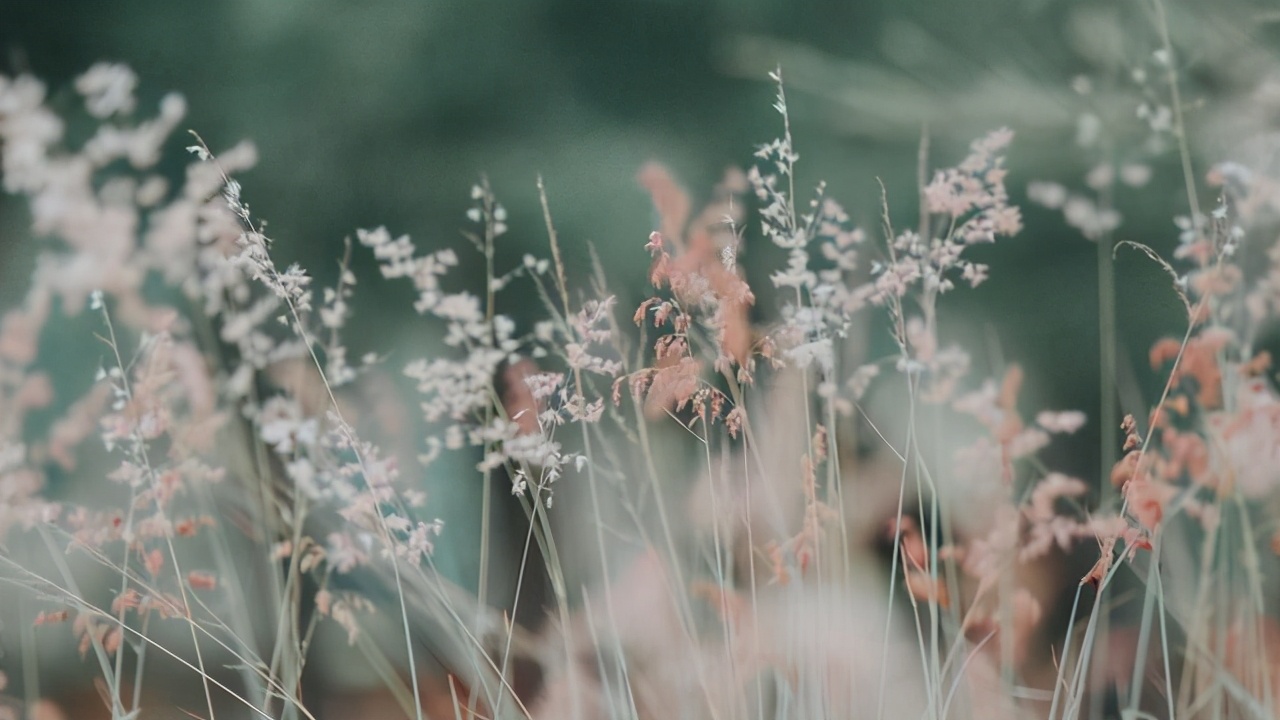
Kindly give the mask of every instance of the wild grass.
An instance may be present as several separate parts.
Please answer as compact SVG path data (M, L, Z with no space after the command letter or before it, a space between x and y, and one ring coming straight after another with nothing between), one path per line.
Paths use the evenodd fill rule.
M1006 154L1018 152L1013 130L999 128L974 141L963 158L939 161L925 131L916 157L918 194L899 199L882 187L878 215L860 227L822 184L806 192L781 70L773 73L780 136L758 147L746 169L731 169L701 208L663 165L646 165L636 176L655 207L655 228L635 229L652 292L635 305L612 294L593 247L590 276L574 276L554 220L554 180L536 183L546 252L503 267L510 217L486 179L473 186L464 237L485 273L480 291L466 290L458 248L422 248L382 227L355 231L327 288L299 265L277 266L278 251L235 177L256 161L247 143L217 152L195 134L181 179L158 170L185 109L179 96L165 97L155 118L140 117L128 68L97 64L75 83L85 108L72 121L51 110L44 85L30 76L0 77L0 155L6 191L27 197L39 256L25 298L0 321L0 575L4 591L0 717L336 717L788 720L810 718L1239 718L1275 716L1280 627L1274 621L1280 408L1268 342L1280 303L1275 243L1280 181L1234 157L1198 170L1181 87L1183 63L1159 0L1150 5L1159 49L1136 65L1143 144L1122 153L1095 118L1077 141L1097 162L1078 190L1044 180L1010 190ZM986 244L1035 241L1015 200L1021 197L1060 213L1097 251L1100 414L1030 407L1023 387L1052 381L1014 362L998 361L984 378L941 306L1007 269L978 261ZM1120 420L1121 399L1141 392L1121 378L1116 254L1138 249L1161 267L1186 310L1185 332L1149 348L1159 397ZM407 362L345 345L358 287L373 282L406 282L436 351ZM1179 236L1172 254L1128 238L1117 195L1144 192L1155 165L1174 154L1185 193L1168 208ZM482 486L474 517L436 517L424 483L445 455L467 458L468 471L447 481ZM1089 422L1103 423L1098 477L1071 477L1039 457ZM478 566L452 579L435 562L455 526L478 526ZM743 266L766 244L785 259L764 288L748 284ZM77 326L89 328L75 357L50 357L41 338ZM498 542L503 503L524 515L510 546ZM509 308L532 305L541 319L525 324ZM82 142L69 139L70 121L92 126ZM377 277L357 274L361 256L377 263ZM77 706L74 676L94 690Z

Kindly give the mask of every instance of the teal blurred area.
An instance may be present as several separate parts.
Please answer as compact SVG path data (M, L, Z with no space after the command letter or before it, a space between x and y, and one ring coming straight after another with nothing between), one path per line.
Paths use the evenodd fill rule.
M115 3L11 1L5 4L0 40L11 70L30 70L60 88L96 60L124 61L140 73L144 97L180 90L190 102L189 123L217 149L249 137L261 148L260 168L243 180L250 198L288 251L318 267L354 228L383 223L428 245L453 241L470 182L485 172L519 220L534 208L534 177L546 177L557 221L571 242L593 242L610 253L643 242L650 213L632 175L647 159L667 162L695 194L706 193L727 164L745 164L752 148L778 132L766 73L780 65L792 85L793 119L807 177L828 180L845 203L875 213L877 176L897 190L914 177L914 147L926 123L942 154L959 155L968 139L1002 123L1043 138L1073 122L1067 82L1085 68L1070 32L1077 4L997 1L959 6L933 2L785 2L760 0L599 2L575 1L366 2L251 0L211 3L135 0ZM536 223L519 223L519 241L537 243Z

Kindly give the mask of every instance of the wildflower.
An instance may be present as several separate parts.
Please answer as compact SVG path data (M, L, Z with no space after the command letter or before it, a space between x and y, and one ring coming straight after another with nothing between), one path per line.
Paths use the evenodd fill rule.
M1141 446L1142 440L1137 431L1137 426L1134 418L1131 414L1127 414L1122 421L1121 429L1125 436L1125 440L1123 446L1123 451L1129 451Z
M1033 520L1041 522L1050 521L1056 516L1055 505L1058 499L1082 496L1088 492L1088 486L1081 480L1067 476L1061 473L1051 473L1034 486L1031 494L1029 515Z
M53 624L65 622L69 616L69 612L65 610L57 611L43 611L39 612L33 622L34 627L49 624Z
M90 114L97 118L105 118L118 114L129 114L134 110L135 102L134 94L137 84L137 77L131 69L121 64L97 63L75 80L76 91L85 97L86 106Z
M1139 461L1142 457L1142 451L1134 449L1128 451L1125 456L1114 465L1110 475L1110 481L1113 486L1119 488L1124 487L1136 474Z
M1154 533L1164 516L1164 506L1177 493L1174 488L1145 476L1133 476L1125 483L1123 492L1130 512L1137 520L1142 528L1149 533Z
M660 217L661 229L651 233L645 248L653 258L649 281L656 289L669 288L686 313L701 313L717 338L719 354L739 365L746 364L751 338L746 311L754 301L754 295L732 262L726 262L724 258L735 257L737 239L732 230L741 214L733 199L734 192L728 178L718 189L719 199L690 222L691 206L689 199L664 167L651 163L642 168L638 178L649 192ZM638 323L648 306L658 301L650 299L635 312ZM671 310L655 316L655 323L661 325ZM667 251L668 242L673 247L674 255ZM690 322L681 316L678 322Z
M1161 475L1168 481L1179 480L1184 475L1193 482L1208 486L1214 482L1209 473L1210 454L1209 447L1202 436L1194 432L1181 432L1169 427L1163 432L1162 443L1166 456Z
M181 537L194 537L198 532L200 527L205 526L211 527L216 525L215 521L211 517L205 516L191 517L184 518L175 523L174 528L175 534Z
M879 373L880 369L878 365L874 364L867 364L859 367L851 376L847 382L855 400L861 399L869 388L871 383Z
M142 597L138 591L133 588L129 588L125 593L119 595L113 599L111 606L112 614L121 615L129 610L134 610L140 608L142 603Z
M1054 412L1044 411L1037 414L1036 423L1050 433L1061 433L1070 434L1076 432L1085 424L1086 416L1081 412L1076 411Z
M328 589L322 589L315 594L314 599L317 611L322 615L326 616L331 614L333 601L333 594Z
M1138 188L1145 186L1149 181L1152 176L1152 171L1149 165L1138 163L1126 163L1120 167L1120 177L1123 183L1131 187Z
M1211 418L1211 426L1222 443L1219 454L1227 463L1236 488L1248 498L1265 498L1280 482L1280 471L1276 471L1280 453L1274 439L1280 428L1280 400L1264 381L1248 380L1239 383L1234 402L1235 411L1232 415L1220 414Z
M736 439L742 431L746 418L746 412L740 407L735 407L726 414L724 419L724 423L731 437Z
M1110 536L1100 542L1100 555L1095 564L1080 582L1081 585L1088 584L1092 585L1095 590L1099 590L1101 584L1105 579L1109 572L1114 559L1114 550L1116 542L1116 536Z
M188 585L195 590L214 590L217 586L217 578L211 573L200 571L190 571L187 576Z
M671 359L652 372L648 385L648 391L645 403L646 411L651 417L667 409L681 410L691 401L700 384L701 363L693 358L684 356Z
M443 531L443 521L436 520L430 524L419 522L409 533L405 542L396 548L396 554L404 558L410 563L416 565L420 563L423 557L431 555L434 551L433 537L437 536Z
M328 536L329 545L325 553L330 560L335 571L341 574L349 573L357 567L368 562L368 555L356 545L347 533L335 532Z
M1060 184L1052 182L1036 181L1028 184L1026 191L1028 199L1035 203L1051 209L1061 208L1067 198L1067 189Z
M109 655L114 655L119 649L123 638L123 634L121 629L117 627L106 632L102 637L101 641L103 646L103 650Z

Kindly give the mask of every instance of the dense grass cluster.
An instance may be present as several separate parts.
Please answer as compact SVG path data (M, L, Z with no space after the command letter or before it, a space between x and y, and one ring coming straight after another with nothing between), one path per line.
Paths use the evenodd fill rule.
M1141 144L1117 154L1100 117L1082 111L1076 143L1097 162L1077 189L1047 180L1007 189L1006 153L1018 151L1013 130L993 129L954 163L937 163L922 140L915 197L880 197L881 214L860 227L823 185L803 190L781 71L774 74L781 131L698 205L663 165L647 164L636 176L655 208L655 227L629 229L652 290L646 298L617 298L604 274L571 275L551 208L561 200L537 185L544 217L545 252L503 267L509 217L486 180L474 185L460 247L424 247L383 227L356 230L325 287L301 266L277 264L277 250L235 177L257 160L249 143L217 151L193 134L181 175L161 170L186 109L179 95L164 97L154 117L138 109L135 74L121 65L96 64L76 81L77 109L53 102L33 76L0 77L0 153L5 191L28 199L36 260L24 298L0 323L0 717L500 718L786 720L829 718L1266 718L1280 713L1280 610L1273 601L1280 567L1280 397L1268 341L1280 314L1280 179L1238 157L1198 169L1189 145L1178 55L1163 30L1160 49L1132 69ZM988 243L1035 243L1014 197L1053 210L1098 249L1101 417L1070 408L1030 408L1023 386L1045 381L1011 359L983 378L938 307L1007 269L977 260ZM1148 360L1164 381L1160 395L1122 418L1118 375L1113 255L1134 249L1164 270L1185 310L1185 334L1155 342ZM436 350L418 359L351 350L344 340L360 285L404 282ZM1170 257L1125 237L1114 191L1142 192L1162 156L1175 155L1186 193L1166 202L1178 244ZM1102 424L1101 477L1077 477L1045 465L1040 452L1090 423ZM457 482L484 486L473 518L438 517L421 478L448 471L443 457L467 459ZM452 580L434 562L454 523L479 523L480 565ZM747 283L748 248L770 246L783 261L763 288ZM514 531L494 527L497 503L512 503L526 520ZM460 279L467 266L485 269L477 289Z

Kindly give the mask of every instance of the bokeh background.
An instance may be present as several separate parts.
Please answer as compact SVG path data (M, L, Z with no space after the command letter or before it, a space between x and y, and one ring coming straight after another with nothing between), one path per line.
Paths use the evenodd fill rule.
M1077 187L1100 154L1074 144L1082 112L1102 119L1112 160L1136 157L1149 129L1135 114L1143 95L1130 72L1147 64L1158 43L1145 0L986 0L962 3L933 0L378 0L230 0L204 3L175 0L3 0L0 4L0 68L40 75L70 105L72 79L97 60L123 61L138 71L144 112L169 90L182 92L190 105L187 124L218 150L250 138L259 148L259 166L242 177L246 200L267 223L282 262L299 261L323 281L333 276L344 238L377 224L412 236L422 247L459 246L472 183L486 175L511 216L498 266L547 250L535 180L544 177L574 286L587 289L588 247L593 244L622 306L633 306L645 289L645 242L655 217L634 173L648 160L667 164L696 198L705 198L727 167L748 165L755 147L781 132L768 71L783 68L803 187L824 180L861 226L878 231L882 181L895 217L916 217L916 148L927 133L933 167L956 162L970 140L1003 125L1015 130L1009 185L1027 220L1023 235L974 253L993 266L989 283L948 297L942 334L970 347L977 376L1013 360L1028 368L1027 407L1078 408L1096 418L1099 406L1097 246L1064 225L1059 215L1025 204L1025 183L1039 178ZM1280 19L1262 2L1170 0L1170 21L1186 80L1197 169L1234 152L1220 119L1276 65ZM1182 331L1180 306L1161 270L1132 251L1115 259L1122 382L1135 412L1151 401L1159 383L1143 359L1154 338ZM408 287L367 282L356 293L352 352L386 351L396 365L432 347L434 328L413 315ZM1186 212L1175 155L1156 155L1150 185L1115 197L1126 221L1115 234L1168 252L1178 241L1171 215ZM463 464L429 477L433 509L450 522L438 562L461 580L474 563L476 529L462 509L476 507L477 486ZM20 298L31 250L24 206L8 197L0 201L0 299ZM1054 446L1051 466L1096 480L1103 429L1093 422L1070 442ZM779 260L750 226L743 261L757 281ZM473 263L455 278L477 288L483 268ZM373 279L372 259L357 252L356 269ZM538 310L515 303L500 310L519 317ZM1091 93L1079 93L1079 76L1090 77ZM187 159L174 141L174 169Z

